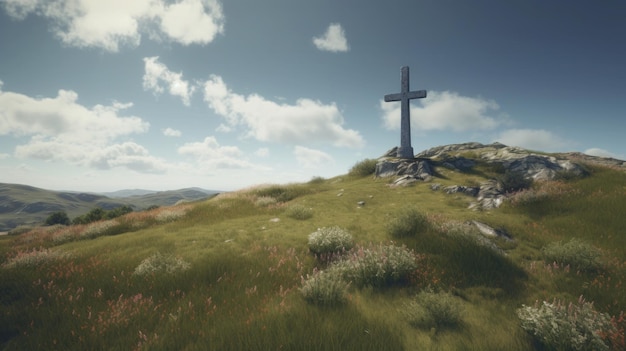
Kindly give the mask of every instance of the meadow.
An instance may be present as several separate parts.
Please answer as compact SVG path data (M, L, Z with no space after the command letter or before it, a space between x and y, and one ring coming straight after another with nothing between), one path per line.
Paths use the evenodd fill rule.
M119 218L82 225L41 227L25 233L0 237L0 347L4 350L501 350L626 349L624 338L626 299L623 285L626 280L626 173L614 169L589 166L590 177L536 183L516 193L499 210L477 211L467 209L472 197L431 190L428 182L404 188L390 188L387 179L376 179L362 170L330 179L314 178L309 183L260 186L220 195L205 201L130 213ZM438 168L441 185L481 183L493 170L461 173ZM472 219L508 231L514 240L486 239L466 223ZM541 320L569 323L580 334L550 334ZM341 248L327 245L312 246L311 240L333 239L336 231L343 234ZM586 312L585 322L576 318Z

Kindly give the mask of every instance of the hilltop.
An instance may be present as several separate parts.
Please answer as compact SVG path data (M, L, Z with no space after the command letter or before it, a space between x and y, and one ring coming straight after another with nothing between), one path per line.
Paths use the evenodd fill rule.
M462 350L624 349L626 298L622 288L626 278L626 174L623 161L568 154L551 154L492 144L469 143L438 147L419 154L420 167L405 166L389 155L357 162L348 174L326 179L317 177L306 183L265 185L223 194L198 202L130 213L117 219L76 226L41 227L21 235L0 237L0 301L6 312L0 318L0 347L6 349L271 350L408 350L419 349ZM487 183L501 201L493 207L474 206ZM552 329L532 324L538 320L545 320ZM385 162L402 167L382 167ZM397 184L399 178L414 180ZM393 168L394 172L375 173Z

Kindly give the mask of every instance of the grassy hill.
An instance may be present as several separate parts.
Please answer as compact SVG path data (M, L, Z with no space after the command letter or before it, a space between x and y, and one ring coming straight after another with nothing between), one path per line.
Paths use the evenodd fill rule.
M565 344L553 344L524 330L518 314L523 306L566 306L558 312L567 320L577 322L572 311L586 311L588 319L574 324L582 331L589 320L597 322L586 337L603 341L588 347L623 349L626 269L626 172L587 164L590 175L586 178L534 183L531 188L513 195L501 208L483 212L467 209L472 197L431 190L429 182L403 188L390 188L387 180L349 174L329 179L316 178L307 183L265 186L217 196L207 201L132 213L114 220L79 226L39 228L23 235L0 237L0 307L0 339L3 350L101 350L499 350L572 349L568 333L551 337ZM353 249L315 257L309 249L309 235L335 226L351 234ZM443 185L476 184L498 171L478 164L476 172L462 173L439 167L436 181ZM514 240L484 238L469 223L472 219L507 232ZM598 334L601 325L611 327Z
M71 219L84 214L95 208L100 208L108 210L127 205L137 210L145 209L151 206L170 206L181 200L195 200L215 195L217 192L207 191L195 188L146 193L140 196L128 196L124 197L118 196L114 198L99 194L72 192L61 192L42 189L25 185L0 183L0 232L7 231L21 225L37 225L43 223L51 213L61 211L66 212Z

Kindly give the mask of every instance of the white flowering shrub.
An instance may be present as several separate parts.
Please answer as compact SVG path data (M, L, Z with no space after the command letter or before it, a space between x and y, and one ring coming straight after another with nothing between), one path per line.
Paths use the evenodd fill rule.
M158 213L155 217L155 220L160 223L170 222L178 219L182 217L187 213L188 209L187 207L177 206L161 210Z
M276 199L276 198L269 196L261 196L257 198L255 202L255 205L261 207L268 207L277 204L278 202Z
M163 273L170 274L184 271L190 268L190 263L186 262L182 258L171 255L164 255L158 252L143 260L134 270L133 275L140 276Z
M326 227L318 228L318 230L310 234L308 238L308 244L310 251L317 255L321 255L322 256L350 250L354 245L352 236L348 231L337 226L330 227Z
M601 268L602 264L600 260L601 255L600 251L589 244L579 239L573 238L571 240L565 243L559 242L549 244L542 249L542 254L545 262L550 263L557 263L570 266L575 269L585 271L595 271Z
M370 286L379 287L401 283L408 281L409 275L418 268L416 255L410 250L404 246L386 245L380 244L367 247L358 247L344 255L342 259L333 265L331 269L336 270L348 281L352 282L358 286Z
M593 308L593 303L587 302L581 297L577 304L573 303L566 304L556 299L551 303L545 301L532 307L523 305L517 312L523 328L548 349L561 350L609 350L609 347L603 337L614 331L614 327L608 314L598 312Z
M431 289L426 289L417 294L415 300L404 305L403 312L407 317L409 322L413 327L428 329L435 328L436 330L445 329L452 329L458 327L462 322L462 318L463 308L458 298L449 293L443 292L435 292Z
M307 275L306 279L303 278L303 282L300 291L307 302L318 305L325 306L334 306L344 304L346 301L347 290L349 285L337 272L331 271L315 271L312 276Z
M114 227L119 225L119 222L116 220L109 220L105 221L100 221L91 223L86 226L83 232L80 233L80 237L84 239L92 239L101 236L106 235L108 231Z
M64 256L61 252L43 248L40 249L33 249L30 251L20 251L6 261L2 265L3 268L13 268L32 267L30 268L38 267L49 262L57 259Z

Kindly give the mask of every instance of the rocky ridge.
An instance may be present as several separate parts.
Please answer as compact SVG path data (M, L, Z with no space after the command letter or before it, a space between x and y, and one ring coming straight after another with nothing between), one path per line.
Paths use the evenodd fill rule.
M479 163L486 164L502 173L511 173L516 174L530 181L552 180L558 177L582 177L588 173L582 163L596 164L626 170L626 162L614 159L590 156L579 153L569 153L549 154L530 151L519 147L511 147L497 142L487 145L475 142L434 147L421 152L412 159L401 159L395 158L395 147L378 159L375 175L382 178L397 177L389 186L406 186L419 181L430 181L435 177L434 166L442 166L455 171L464 172L470 171ZM443 191L449 194L454 193L462 193L477 198L469 207L476 209L492 209L500 206L506 198L507 194L501 183L494 179L490 179L475 187L459 185L444 187ZM436 191L441 189L441 185L434 183L430 188Z

